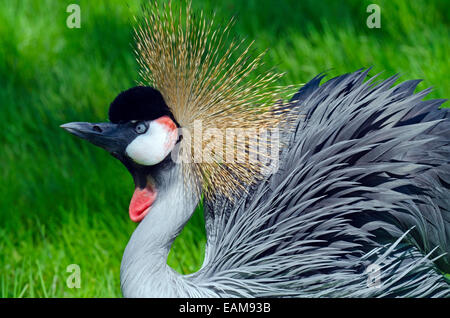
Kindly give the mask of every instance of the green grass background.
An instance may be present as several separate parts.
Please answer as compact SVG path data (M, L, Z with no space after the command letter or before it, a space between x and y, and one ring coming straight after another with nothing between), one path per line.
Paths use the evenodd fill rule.
M137 66L132 51L132 14L139 12L139 1L12 0L0 0L0 297L120 297L119 268L123 250L135 226L129 219L127 211L134 185L125 168L105 152L64 132L58 125L70 121L106 121L108 106L117 93L135 84L138 79ZM237 16L235 33L254 41L258 52L270 47L265 62L288 74L283 81L287 84L305 82L318 73L329 69L330 76L373 65L372 74L384 71L383 78L398 72L405 79L424 78L418 88L435 87L429 98L449 97L449 13L447 1L371 1L270 0L199 1L193 0L194 9L204 8L208 15L215 11L219 20L226 21L232 16ZM175 243L168 263L181 273L188 273L198 269L202 261L205 240L201 210L197 212ZM375 2L381 6L381 29L367 29L366 24L366 6ZM71 3L79 3L81 7L81 29L66 28L66 7ZM80 264L82 284L80 289L71 289L66 286L68 264Z

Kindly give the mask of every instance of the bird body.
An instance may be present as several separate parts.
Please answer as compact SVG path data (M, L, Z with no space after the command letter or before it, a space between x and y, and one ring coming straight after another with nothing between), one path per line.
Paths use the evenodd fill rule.
M447 179L437 180L449 177L449 132L450 124L448 111L436 109L442 101L419 101L425 93L411 94L418 81L407 82L391 88L394 78L372 86L363 82L368 71L343 75L319 86L320 77L314 79L299 90L300 104L297 128L282 156L280 170L255 186L235 204L223 197L206 202L207 245L204 263L199 272L184 277L172 270L166 263L171 244L194 212L197 201L183 181L181 168L176 163L159 173L164 195L138 226L125 250L121 268L122 289L125 297L239 297L300 296L307 297L450 296L450 286L435 266L437 256L443 269L448 269L449 233L449 191ZM379 286L370 285L370 265L379 269ZM426 196L410 191L419 185Z
M69 123L61 127L105 149L122 162L132 175L136 186L129 208L130 219L139 223L125 250L121 265L121 289L126 297L450 297L450 283L441 273L450 271L450 111L438 108L445 100L422 100L429 90L413 93L419 81L408 81L394 86L396 77L376 82L374 77L368 78L369 69L338 76L320 85L324 75L317 76L298 90L290 100L279 101L280 93L290 91L272 88L278 75L270 73L252 80L247 77L257 67L247 55L248 49L234 62L227 62L232 53L215 56L225 41L202 20L198 24L192 23L189 5L185 24L171 14L152 12L138 32L138 59L142 67L141 75L155 87L141 85L122 92L111 104L108 123ZM195 118L212 127L279 128L282 147L277 155L279 169L270 174L258 174L261 163L195 162L179 162L172 159L191 148L185 145L188 138L174 134L183 128L192 126ZM195 211L203 193L207 241L204 262L199 272L182 276L166 264L171 245ZM234 153L248 159L253 147L243 147ZM193 144L203 150L205 144Z

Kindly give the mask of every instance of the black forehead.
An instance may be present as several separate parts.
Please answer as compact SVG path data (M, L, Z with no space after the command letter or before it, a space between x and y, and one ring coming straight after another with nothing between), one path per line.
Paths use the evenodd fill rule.
M173 116L165 102L163 97L159 91L151 87L145 86L136 86L120 93L111 104L109 110L109 120L114 123L124 122L132 120L153 120L165 115L170 116L173 120Z

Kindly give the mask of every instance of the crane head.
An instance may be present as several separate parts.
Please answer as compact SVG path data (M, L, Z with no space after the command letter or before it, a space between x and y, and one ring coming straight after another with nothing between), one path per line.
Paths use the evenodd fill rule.
M149 175L151 170L170 159L170 154L179 140L178 133L179 126L159 91L151 87L143 86L137 86L120 93L110 105L109 114L109 122L98 123L80 122L71 122L60 126L76 136L86 140L108 151L125 165L134 177L135 185L135 191L130 203L129 214L132 221L139 222L145 217L156 198L156 188Z

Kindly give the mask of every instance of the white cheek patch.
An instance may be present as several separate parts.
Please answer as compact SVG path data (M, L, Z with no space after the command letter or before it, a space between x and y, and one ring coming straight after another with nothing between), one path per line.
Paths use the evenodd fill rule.
M138 164L150 166L150 165L154 165L162 161L172 150L177 140L177 128L173 121L168 116L164 116L149 123L149 127L146 133L138 136L126 147L126 154Z

